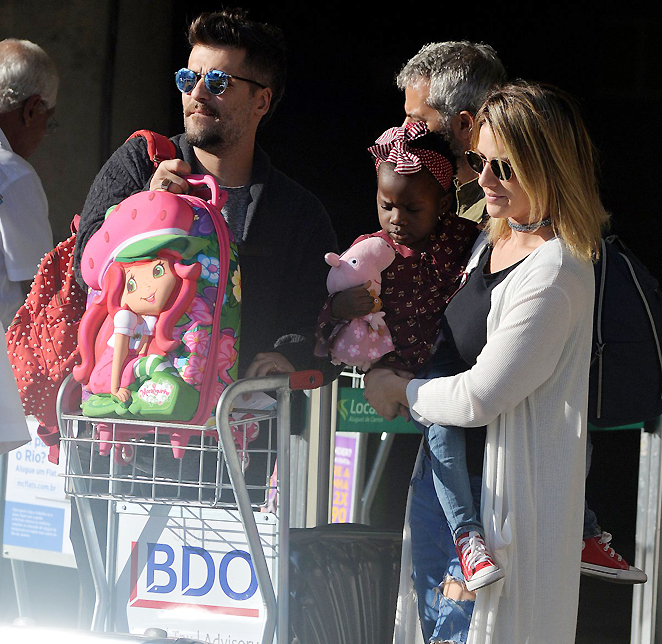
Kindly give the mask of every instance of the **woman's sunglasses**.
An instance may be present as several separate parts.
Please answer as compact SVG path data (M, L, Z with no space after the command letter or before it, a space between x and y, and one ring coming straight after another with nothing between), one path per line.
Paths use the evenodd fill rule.
M198 83L200 78L204 78L204 84L208 91L213 95L220 95L227 89L230 79L239 80L257 85L264 90L266 86L256 81L229 74L220 70L210 70L203 75L187 68L183 68L175 73L176 87L183 93L191 93Z
M465 152L468 164L474 172L481 174L486 163L489 163L491 170L498 180L508 181L512 178L513 172L511 165L507 162L496 158L489 161L481 154L475 151L470 150Z

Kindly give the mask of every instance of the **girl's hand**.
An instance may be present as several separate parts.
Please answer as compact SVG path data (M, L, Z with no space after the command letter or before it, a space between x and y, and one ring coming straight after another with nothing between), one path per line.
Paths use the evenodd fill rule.
M336 293L331 302L331 311L334 318L349 320L362 317L372 312L375 307L375 297L368 291L373 282L369 281L364 284Z
M116 397L121 403L125 403L129 401L131 397L131 392L126 388L119 388L114 391L111 391L112 395Z
M408 401L406 395L406 388L409 381L414 377L411 373L403 372L400 376L389 369L377 368L370 371L364 376L364 397L377 412L381 416L388 420L393 420L400 415L409 420Z

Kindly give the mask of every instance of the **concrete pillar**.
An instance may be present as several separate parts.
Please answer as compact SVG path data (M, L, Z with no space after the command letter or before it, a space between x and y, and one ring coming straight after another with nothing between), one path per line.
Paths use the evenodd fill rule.
M58 131L45 139L30 161L41 177L49 202L51 223L56 243L67 237L72 216L80 212L91 183L104 161L135 129L149 128L170 135L171 113L176 102L173 92L175 66L181 61L172 61L172 0L145 0L139 3L128 0L65 0L56 2L41 0L4 0L0 5L0 39L13 37L31 40L45 49L57 64L61 79L55 118L59 124ZM179 37L184 38L183 26L176 31Z

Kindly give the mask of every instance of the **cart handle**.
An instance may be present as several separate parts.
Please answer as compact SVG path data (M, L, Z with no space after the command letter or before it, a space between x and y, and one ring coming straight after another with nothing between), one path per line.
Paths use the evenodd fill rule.
M316 370L307 370L294 372L289 374L289 386L291 390L317 389L323 385L323 377L321 372Z

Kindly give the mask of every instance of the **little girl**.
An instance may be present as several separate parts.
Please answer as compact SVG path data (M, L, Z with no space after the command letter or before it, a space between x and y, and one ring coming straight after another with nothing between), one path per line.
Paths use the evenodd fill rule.
M385 321L392 335L394 350L381 358L379 365L420 376L451 375L468 368L453 358L452 343L443 341L440 329L446 303L458 286L458 278L479 231L474 223L451 214L452 195L449 191L454 173L453 155L447 143L437 135L430 133L425 123L408 123L404 126L387 130L369 150L375 159L378 179L377 206L381 231L360 237L354 243L371 236L382 237L396 250L394 262L382 273L381 298ZM426 438L426 446L431 452L435 490L453 535L467 589L473 590L497 581L504 575L486 551L483 536L484 532L475 508L466 465L466 452L463 428L418 425ZM317 333L317 354L322 356L333 352L333 341L339 326L372 312L375 300L364 285L336 293L329 297L319 317Z

